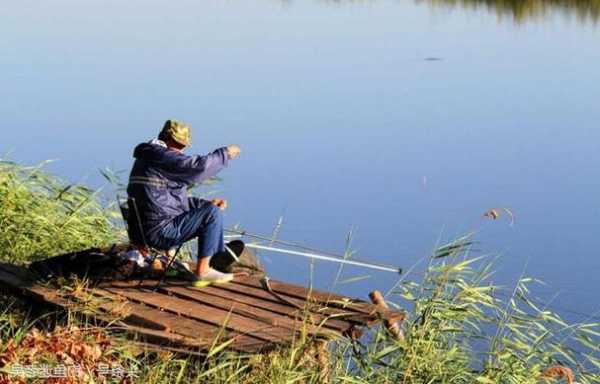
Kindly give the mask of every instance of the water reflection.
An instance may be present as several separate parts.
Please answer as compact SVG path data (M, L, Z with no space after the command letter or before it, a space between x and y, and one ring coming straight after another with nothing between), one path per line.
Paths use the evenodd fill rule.
M435 6L458 7L473 9L477 9L484 8L490 11L496 12L499 17L511 17L516 23L521 23L531 19L538 19L546 17L552 13L557 12L570 16L576 16L579 21L592 21L594 24L600 20L600 0L414 0L418 3L429 3Z
M442 7L451 8L460 7L464 9L471 9L475 10L482 9L496 13L499 18L509 18L518 23L523 23L530 20L539 20L557 12L569 17L574 16L581 22L591 22L595 24L600 20L600 0L414 0L416 3L429 4L435 7ZM325 2L334 4L357 3L372 3L376 0L322 0Z

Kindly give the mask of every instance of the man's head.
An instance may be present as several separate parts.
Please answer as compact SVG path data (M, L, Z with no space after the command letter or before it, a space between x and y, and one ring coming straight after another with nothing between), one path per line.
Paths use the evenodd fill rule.
M163 141L170 147L178 150L182 150L191 143L191 131L190 127L186 124L182 122L175 120L170 119L166 121L158 137L158 139Z

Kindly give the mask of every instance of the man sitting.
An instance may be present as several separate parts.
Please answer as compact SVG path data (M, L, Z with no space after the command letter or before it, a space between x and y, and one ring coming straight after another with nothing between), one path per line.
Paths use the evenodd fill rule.
M190 156L183 153L184 148L190 145L190 127L183 123L175 120L167 120L157 139L137 145L134 151L135 162L131 171L127 193L135 204L135 213L129 215L129 225L137 226L136 221L141 223L142 238L136 241L158 249L170 249L196 237L198 238L198 260L195 273L199 280L196 285L227 282L233 279L233 274L220 272L210 267L210 257L224 250L222 210L226 208L227 202L222 199L206 200L188 196L188 188L214 176L240 154L240 149L236 144L220 148L204 156L198 155Z

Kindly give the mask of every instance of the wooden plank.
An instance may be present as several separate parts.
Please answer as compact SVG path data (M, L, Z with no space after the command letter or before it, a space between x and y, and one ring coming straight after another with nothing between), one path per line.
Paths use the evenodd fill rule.
M158 289L162 292L184 299L194 301L189 305L195 305L196 302L204 304L243 316L248 318L274 326L288 329L294 332L298 332L305 328L311 335L335 337L340 335L340 333L330 329L305 322L300 318L295 319L237 301L224 298L206 293L204 288L200 289L187 287L169 287L165 286ZM120 282L113 282L112 287L128 287Z
M274 292L289 297L298 298L304 300L315 300L323 305L339 307L344 309L358 312L369 315L376 315L384 319L389 318L395 318L404 316L403 312L379 308L374 305L348 297L317 290L310 290L304 287L289 284L275 280L270 280L269 283ZM262 288L260 281L255 278L247 277L238 277L233 282L247 287Z
M264 323L204 304L196 303L191 306L189 301L156 293L150 290L130 288L122 288L102 287L108 291L117 294L132 300L177 314L198 320L219 327L224 327L244 334L248 334L260 339L271 342L280 343L290 342L294 335L286 329L269 325Z
M308 314L309 320L314 324L344 333L350 332L352 327L359 325L364 325L369 320L363 314L358 315L353 312L344 312L338 309L336 310L322 307L317 310L300 309L283 302L264 289L258 290L254 288L228 284L220 284L202 288L202 292L218 297L237 302L246 304L278 314L284 315L293 318L299 318L303 319ZM189 283L173 282L164 283L160 288L161 291L167 291L172 287L189 287ZM125 285L132 287L138 287L139 281L123 281L119 283ZM302 306L306 303L298 299L292 299L291 301L298 306ZM153 288L157 282L148 280L144 282ZM113 282L105 282L99 286L108 286L113 285Z
M196 351L179 347L170 346L166 346L148 343L143 341L129 340L127 347L131 351L133 355L139 355L143 352L151 351L158 352L170 352L178 354L183 355L202 357L206 357L206 352Z
M273 313L284 315L293 318L303 318L308 315L314 324L321 324L328 328L343 332L349 329L353 324L347 321L338 320L318 313L298 309L287 304L283 304L279 301L275 302L258 298L242 293L236 293L226 289L222 289L221 286L210 286L202 289L203 292L212 296L223 298L234 302L247 304L259 308L267 310Z
M333 301L349 302L350 303L371 305L363 301L349 297L336 294L331 292L327 292L287 283L272 279L270 279L269 284L276 292L303 299L311 298L310 299L324 304ZM254 278L245 276L235 277L234 282L239 284L252 286L255 287L261 287L261 282Z
M26 285L30 285L36 282L34 278L27 268L7 263L0 263L0 270L3 270L12 275L16 277L20 280L20 284Z
M310 305L305 301L294 297L290 297L283 295L287 301L296 306L294 307L287 303L282 301L272 294L263 288L257 288L236 284L229 283L210 286L202 289L203 291L208 288L216 290L221 290L241 297L245 297L249 300L268 304L277 304L285 307L293 317L296 311L302 313L306 307L310 312L316 316L322 316L319 321L328 318L330 323L337 324L341 328L345 328L347 323L354 325L365 325L371 320L377 319L373 316L342 309L325 307L317 303ZM171 280L164 283L161 287L190 287L189 282ZM144 280L144 286L154 287L158 281L155 280ZM128 281L127 283L132 287L138 286L138 281ZM106 282L99 285L101 287L109 286L114 282Z
M6 264L0 264L0 282L6 287L18 292L23 295L30 297L38 301L47 303L58 307L67 308L72 306L72 303L62 298L58 295L56 290L33 284L31 279L26 269Z
M189 348L200 351L206 348L205 344L196 340L196 339L163 331L132 325L123 324L123 331L131 333L144 341L156 343L160 345L168 345Z
M328 307L321 303L314 303L283 294L280 294L285 300L301 308L308 307L312 313L319 314L335 319L336 321L349 322L355 325L369 325L378 319L376 315L353 311L352 308L337 308L332 305ZM260 297L261 299L277 303L282 303L282 301L274 295L263 288L257 288L250 286L239 284L222 284L214 287L217 288L251 296Z
M180 316L141 304L129 301L118 303L114 294L98 289L93 289L94 294L107 299L111 299L111 301L103 304L101 308L108 313L119 315L123 311L128 311L123 321L128 324L148 327L153 326L170 333L174 333L195 339L202 343L207 348L211 346L219 336L219 342L224 342L232 339L236 340L231 345L231 349L247 352L256 352L257 350L267 346L263 340L246 335L234 332L220 332L220 329L195 320Z
M304 300L298 299L294 297L285 296L286 301L296 305L296 307L292 307L261 287L259 288L237 284L227 283L229 284L214 285L212 288L231 292L237 294L261 299L261 301L281 304L285 304L290 308L294 308L298 311L303 311L306 307L311 313L334 319L334 321L347 322L351 322L357 324L364 324L364 317L361 313L360 319L357 318L357 314L349 310L337 309L324 306L318 303L308 303Z
M323 307L315 309L313 305L304 310L299 309L281 301L277 297L265 290L233 284L223 284L202 288L202 291L208 291L212 294L232 300L239 301L244 303L280 313L292 317L299 316L303 318L307 311L314 324L335 330L349 337L356 339L362 335L362 331L357 327L369 326L380 319L372 316L342 310ZM189 283L185 283L180 281L171 281L162 285L162 287L189 287ZM301 307L307 303L298 299L288 298L288 300ZM121 282L126 283L133 288L139 285L138 281ZM154 287L157 281L145 281L149 286ZM108 286L113 283L105 282L101 286ZM312 306L312 312L307 309Z
M339 320L326 314L307 311L292 306L279 300L271 294L264 290L259 291L262 295L257 296L251 294L254 289L245 287L241 288L235 285L233 290L227 289L232 284L216 285L205 287L200 290L190 288L189 283L183 284L170 282L160 286L159 290L167 293L172 291L173 293L182 292L181 290L185 288L185 293L192 294L199 292L201 302L204 299L206 294L238 303L250 305L255 308L263 309L278 315L283 315L295 319L303 319L308 314L311 318L313 324L326 326L325 327L342 332L346 331L353 325L350 321ZM106 282L99 286L115 286L116 283L120 287L138 287L139 281L119 281L118 283L114 282ZM145 281L144 286L154 287L155 282ZM300 299L294 302L299 306L305 304ZM339 310L335 312L336 316L340 311ZM236 286L239 290L235 290Z
M308 303L305 301L291 297L285 297L285 301L281 300L276 296L262 288L256 288L234 284L223 284L209 287L212 293L219 295L233 295L263 306L268 309L275 310L273 306L286 309L281 313L290 316L294 316L298 314L304 314L308 311L313 318L314 322L318 324L325 322L326 326L336 330L345 331L354 326L363 326L367 324L370 319L370 316L343 309L327 307L317 303Z
M402 330L397 322L386 319L383 322L385 327L396 340L400 341L404 340L404 335ZM378 306L385 308L388 308L388 304L386 303L384 298L380 291L377 290L370 293L369 296L373 303Z
M253 334L257 337L269 341L280 342L291 334L284 329L264 323L258 322L252 319L234 314L230 314L229 311L219 309L206 304L194 303L181 299L154 292L146 289L128 288L106 288L110 292L123 296L131 300L135 300L158 309L166 311L182 316L186 316L196 320L208 327L212 326L216 329L220 329L229 317L228 324L225 328L243 333Z

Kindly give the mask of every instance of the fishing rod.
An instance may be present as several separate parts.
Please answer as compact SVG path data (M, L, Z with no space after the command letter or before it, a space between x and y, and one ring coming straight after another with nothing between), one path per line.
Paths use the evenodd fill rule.
M229 232L235 233L240 236L245 236L267 241L270 241L291 247L294 247L309 250L309 252L305 252L251 243L245 245L246 247L261 250L299 256L320 260L335 262L343 264L352 265L373 269L397 273L402 275L402 268L385 264L370 262L354 259L345 258L341 255L324 252L320 252L298 244L269 238L265 236L249 234L245 231L226 230Z
M344 258L344 256L334 253L326 252L313 248L309 247L293 242L276 239L274 237L270 237L266 235L251 234L244 230L225 229L225 231L235 235L225 235L225 237L247 237L268 242L272 245L273 244L278 244L289 247L300 249L311 252L340 258Z

